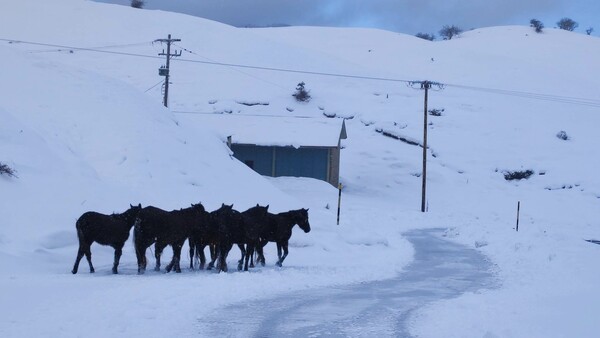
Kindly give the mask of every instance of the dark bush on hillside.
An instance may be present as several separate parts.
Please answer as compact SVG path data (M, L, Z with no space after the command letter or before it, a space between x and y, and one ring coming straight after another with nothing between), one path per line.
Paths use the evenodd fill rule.
M574 29L578 27L578 23L571 19L565 17L558 21L557 24L558 28L569 31L573 31Z
M142 9L145 4L145 1L141 0L132 0L131 3L131 7L136 8Z
M503 172L505 180L509 181L514 180L515 180L527 179L534 174L534 171L530 170L527 170L523 171L507 171Z
M435 36L434 34L422 33L420 32L415 35L415 36L419 38L431 41L435 40Z
M463 32L464 31L460 28L454 25L448 26L450 25L445 25L439 32L440 36L445 40L450 40L454 37L459 35L459 34Z
M16 177L16 171L7 165L1 162L0 163L0 175L5 175L9 177Z
M544 26L542 22L536 19L531 19L530 22L530 27L532 27L534 28L536 33L542 33Z
M430 116L442 116L442 113L446 110L442 108L443 109L432 109L428 111Z
M296 88L296 92L291 95L295 97L297 101L302 102L306 102L310 101L311 97L309 93L310 92L305 89L305 84L304 82L300 82L297 86Z
M556 134L556 137L562 140L569 140L570 138L565 131L561 131Z

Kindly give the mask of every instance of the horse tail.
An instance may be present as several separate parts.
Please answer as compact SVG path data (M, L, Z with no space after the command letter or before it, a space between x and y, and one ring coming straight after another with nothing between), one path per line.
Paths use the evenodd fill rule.
M85 243L85 236L83 230L79 227L77 227L77 237L78 235L79 244L82 245L82 243Z
M77 235L80 245L84 243L85 243L85 234L83 230L86 226L88 222L87 222L85 217L81 216L76 222L76 227Z

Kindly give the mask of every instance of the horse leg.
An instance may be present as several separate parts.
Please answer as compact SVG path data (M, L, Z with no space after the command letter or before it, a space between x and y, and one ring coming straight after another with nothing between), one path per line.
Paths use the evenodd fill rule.
M200 264L199 269L202 270L204 269L206 262L206 257L204 251L204 244L199 244L197 247L197 253L200 259Z
M117 269L119 264L120 258L122 254L122 246L115 248L114 261L113 267L112 270L113 274L117 274L118 273Z
M161 255L163 250L166 245L157 241L155 244L155 258L156 260L155 271L160 271L161 261Z
M78 268L80 261L84 255L84 250L82 244L80 243L76 259L72 272L74 274L76 274L78 272Z
M207 270L211 270L215 265L215 261L216 261L218 257L217 246L213 244L209 244L209 249L211 257L211 261L209 263L207 267Z
M282 246L280 242L277 242L277 247L278 261L276 263L277 266L281 267L282 265Z
M168 273L174 268L176 263L175 258L175 245L170 245L172 246L173 256L171 260L167 266L165 268L166 272Z
M228 243L226 244L222 244L220 245L219 260L219 265L220 271L227 272L228 270L226 260L228 254L232 247L232 243Z
M241 257L239 261L238 262L238 270L241 271L245 256L246 256L246 250L244 246L244 244L238 244L238 246L241 252Z
M138 266L138 274L144 274L146 268L146 264L145 249L142 250L142 245L139 243L135 243L135 247L136 255Z
M173 260L175 271L177 273L181 273L180 262L181 253L182 249L183 243L179 244L177 244L173 246L174 255Z
M194 242L190 236L188 243L189 243L189 247L190 265L190 270L194 270L194 262L196 247L196 245L195 240Z
M258 262L264 267L266 262L265 261L264 252L263 250L264 246L269 242L267 241L261 241L258 245L256 249L258 254L257 261Z
M287 256L288 254L288 241L286 241L282 243L283 251L284 252L283 255L280 260L279 265L281 267L283 262Z
M254 245L250 243L247 244L245 262L244 267L244 271L248 271L248 265L252 255L253 255L254 249Z
M95 270L92 264L91 257L91 243L90 245L86 245L84 253L88 262L90 269L90 273L94 273L95 271Z

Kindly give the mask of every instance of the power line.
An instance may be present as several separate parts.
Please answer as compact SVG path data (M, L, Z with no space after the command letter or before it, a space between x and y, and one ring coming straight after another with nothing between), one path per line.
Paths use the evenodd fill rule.
M453 84L443 84L446 86L460 89L484 92L494 94L511 96L537 100L570 104L580 105L600 108L600 100L566 96L501 89L472 86ZM180 58L175 61L220 66L260 70L291 73L335 77L378 81L397 82L401 82L409 84L419 82L403 79L356 75L311 71L302 70L238 64L213 61L208 61L185 59ZM144 58L159 59L163 59L157 56L123 52L105 50L94 48L78 47L10 39L0 38L0 41L4 41L10 43L19 43L42 46L68 49L73 50L94 52Z
M283 86L278 84L261 78L249 73L244 72L238 69L232 68L231 69L239 73L258 80L272 85L282 89L288 89ZM191 54L196 55L204 59L212 62L216 62L216 61L209 58L201 55L188 49L178 45L175 45L178 47L187 52Z
M600 100L577 97L563 96L552 94L535 93L531 92L520 91L500 89L461 85L449 84L445 84L445 86L468 90L476 91L500 95L519 97L544 101L554 102L579 105L594 107L600 107Z
M162 59L161 57L141 54L122 52L105 50L92 48L82 47L78 47L63 45L52 44L36 42L26 41L21 40L9 39L0 38L0 41L5 41L12 44L16 43L50 47L62 48L71 50L84 51L103 53L127 56L148 58L157 59Z
M99 46L89 47L89 49L96 50L108 49L119 48L126 48L147 45L151 43L151 41L147 41L138 43L121 44L115 45ZM53 49L45 50L31 51L28 53L39 53L56 52L60 52L67 51L67 48L63 48L59 49ZM71 50L75 48L73 48L68 48L68 50Z
M205 61L185 59L179 59L176 61L185 62L197 63L221 66L242 68L249 69L264 70L268 71L281 72L302 74L334 77L349 78L367 80L385 81L392 82L401 82L408 83L412 81L408 80L391 78L376 77L345 74L310 71L293 69L279 68L260 66L244 65L240 64L226 63L221 62Z
M160 81L151 87L144 91L144 93L149 91L157 86L162 83L163 83L163 80L160 80Z

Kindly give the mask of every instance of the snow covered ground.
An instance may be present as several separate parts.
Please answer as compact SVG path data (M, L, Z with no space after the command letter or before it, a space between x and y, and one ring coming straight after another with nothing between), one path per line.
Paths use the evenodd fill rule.
M0 161L17 170L17 179L0 175L0 267L0 335L4 337L37 336L153 336L201 334L202 318L223 306L324 286L341 285L392 278L412 261L413 249L401 233L418 228L448 228L451 239L480 251L491 258L500 288L431 303L411 317L410 334L421 337L594 337L600 296L596 289L600 281L597 265L600 247L583 240L600 238L600 202L598 109L600 39L550 28L537 35L528 27L495 27L470 31L451 41L429 42L405 35L369 29L314 28L238 29L199 18L77 0L24 0L4 5L0 15L0 43L5 81L0 82ZM78 248L74 224L83 211L122 212L132 202L174 210L200 201L211 211L225 201L240 210L261 202L275 212L309 206L312 232L294 231L289 255L281 269L274 267L275 248L267 246L267 266L247 273L232 272L225 274L184 271L181 275L157 273L136 276L134 248L127 242L118 276L111 275L112 249L95 245L91 249L97 273L89 274L84 262L78 275L69 274ZM341 176L344 188L340 226L336 225L337 190L325 183L309 179L261 177L230 157L219 131L200 127L189 112L324 117L324 113L345 118L349 138L343 141ZM429 116L428 213L420 213L421 148L384 136L381 131L421 143L423 92L398 81L386 81L219 66L213 62L401 80L431 80L448 84L443 90L429 92L429 108L443 109L442 116ZM184 53L171 64L170 110L163 107L157 70L165 60L157 55L165 47L153 41L169 34L182 40L174 47ZM302 80L314 99L304 104L295 102L291 94ZM536 173L528 180L506 182L502 172L531 169ZM519 232L515 231L517 201L522 202ZM555 137L563 129L570 136L567 141ZM238 102L261 102L269 105L246 106Z

